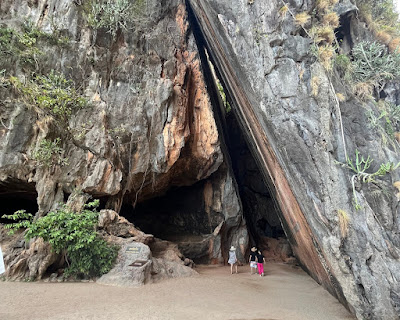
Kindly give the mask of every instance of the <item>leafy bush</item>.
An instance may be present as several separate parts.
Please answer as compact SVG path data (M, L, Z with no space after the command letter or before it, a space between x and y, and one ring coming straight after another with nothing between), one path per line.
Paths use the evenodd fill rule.
M36 28L30 23L26 22L22 27L21 31L6 27L0 27L0 59L4 59L7 58L15 60L20 60L24 66L31 67L36 65L38 57L44 54L37 46L40 40L46 41L53 45L64 45L68 43L69 39L58 34L50 34L43 32Z
M62 156L63 150L60 146L61 140L60 138L57 138L53 141L45 139L41 140L39 147L34 150L33 155L33 160L37 161L39 165L45 167L49 167L54 164L63 165L68 165L68 159Z
M51 212L35 221L31 222L32 215L28 214L24 211L18 211L12 215L2 215L3 218L14 220L29 219L6 225L8 229L15 230L21 227L27 228L25 235L27 241L35 237L40 237L51 245L52 249L58 254L63 253L65 255L68 266L65 271L65 275L78 277L83 276L99 276L109 271L112 267L118 252L117 247L108 245L95 231L95 227L97 223L98 213L95 209L98 205L100 201L96 200L85 206L84 210L78 213L72 212L66 205L54 212Z
M347 55L343 54L340 54L335 57L335 65L338 69L340 71L344 74L343 75L347 73L350 67L351 63L350 59Z
M395 170L400 166L400 161L396 164L392 163L393 162L382 163L377 171L372 173L368 173L366 172L370 167L373 161L369 156L365 159L356 149L355 160L348 158L346 159L347 163L346 164L338 162L337 163L353 171L354 173L351 178L352 187L353 191L353 204L355 209L358 210L362 208L358 201L355 184L356 179L364 183L373 183L377 177L381 177Z
M398 13L395 11L394 0L356 0L356 3L359 8L364 19L367 23L371 30L376 33L380 31L384 31L388 32L392 34L399 34L400 30L399 17Z
M358 44L353 48L352 76L355 81L362 82L372 81L376 85L383 85L386 81L400 78L400 54L396 53L388 53L387 48L383 45L376 42L367 42L365 41Z
M29 106L36 107L46 112L48 112L58 121L65 125L66 125L72 113L87 106L87 100L78 93L74 86L73 81L67 80L62 73L56 73L53 69L48 76L37 75L31 80L25 83L15 77L10 77L10 81L14 87L22 96L24 102Z
M144 0L138 0L134 1L126 0L92 0L85 9L87 22L89 26L95 29L104 28L114 37L115 37L118 30L128 30L132 28L134 23L139 20L144 10Z
M38 35L37 33L21 33L13 29L9 28L0 28L0 59L8 58L14 60L18 59L25 65L31 66L35 64L37 57L43 54L36 46Z

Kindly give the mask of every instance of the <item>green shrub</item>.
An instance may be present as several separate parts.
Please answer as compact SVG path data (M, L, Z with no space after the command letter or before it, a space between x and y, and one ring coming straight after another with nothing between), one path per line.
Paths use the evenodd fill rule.
M375 105L376 108L368 108L366 112L369 122L370 126L381 134L383 143L386 145L389 141L395 150L400 146L396 142L396 133L400 131L400 105L396 105L383 100L379 100Z
M58 121L65 125L66 125L72 113L81 109L87 106L87 100L78 93L74 86L73 81L67 80L62 73L58 73L52 70L48 76L37 75L33 77L33 79L25 83L15 77L10 77L10 82L21 95L24 102L29 106L38 108L50 114Z
M343 54L336 55L334 63L337 68L344 74L345 74L348 72L351 65L351 61L349 57L347 55Z
M32 216L22 211L18 211L13 215L3 215L2 218L14 220L27 219L15 223L6 225L6 228L13 230L23 227L27 228L25 235L27 241L35 237L41 237L44 241L48 242L56 253L65 255L68 266L65 271L65 276L73 276L77 277L86 276L92 277L101 275L108 272L112 267L117 255L118 250L117 247L108 245L96 232L95 228L98 218L98 213L95 209L98 205L100 201L96 200L84 206L86 207L79 213L73 212L65 205L56 211L48 213L47 215L32 222L29 220Z
M360 10L362 15L371 29L375 32L379 32L381 30L389 31L390 33L394 33L399 34L400 30L399 17L398 13L396 12L393 0L356 0L356 3Z
M381 177L395 170L400 166L400 161L396 164L392 163L393 162L382 163L377 171L372 173L368 173L366 172L370 167L373 161L369 156L365 159L356 149L355 159L351 159L348 157L345 164L338 162L336 163L353 171L354 173L351 178L352 187L353 193L353 205L356 210L362 209L358 199L356 192L355 181L357 180L363 183L373 183L377 177Z
M63 150L60 145L61 143L61 138L57 138L53 141L46 139L41 140L39 147L36 148L33 153L33 160L37 161L39 165L45 167L49 167L54 164L63 166L68 164L68 159L62 156Z
M400 78L400 53L389 53L385 46L376 42L368 42L364 41L356 45L352 50L353 58L351 65L351 77L355 83L372 83L375 87L379 89L388 81Z
M19 60L25 67L33 67L37 65L37 60L43 53L38 47L38 41L45 41L53 45L66 45L70 40L66 37L60 36L56 31L54 34L50 34L43 32L31 25L33 23L27 22L22 25L22 30L20 31L6 27L0 27L0 59L11 59L14 61Z
M104 28L114 37L115 37L118 30L128 30L133 28L134 23L141 19L145 6L145 0L136 0L132 1L128 0L92 0L84 7L87 22L89 26L95 29Z
M26 66L34 66L36 61L39 56L43 54L36 46L38 35L37 33L21 33L13 29L9 28L0 28L0 58L3 59L8 58L14 60L12 61L20 60L21 63Z

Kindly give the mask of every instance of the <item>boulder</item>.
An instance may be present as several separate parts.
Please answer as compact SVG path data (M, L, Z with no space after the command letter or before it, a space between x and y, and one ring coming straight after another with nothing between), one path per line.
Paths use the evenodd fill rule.
M125 287L135 287L143 285L151 280L152 260L151 252L149 247L142 243L133 241L122 246L119 251L116 263L110 272L100 277L96 282L100 284L113 285Z

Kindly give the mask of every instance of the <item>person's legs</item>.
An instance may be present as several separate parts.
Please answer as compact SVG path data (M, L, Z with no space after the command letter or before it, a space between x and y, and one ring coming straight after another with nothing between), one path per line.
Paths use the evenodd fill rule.
M264 268L262 262L260 265L260 275L264 276Z
M261 266L262 264L261 263L257 263L258 271L258 272L261 276Z
M255 261L251 261L250 263L251 269L251 274L256 274L257 272L257 263Z
M230 266L231 264L231 274L233 274L233 264L231 262Z

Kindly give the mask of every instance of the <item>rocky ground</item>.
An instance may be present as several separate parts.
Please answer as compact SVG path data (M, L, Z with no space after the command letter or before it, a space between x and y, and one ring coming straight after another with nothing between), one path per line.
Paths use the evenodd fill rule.
M95 283L46 283L0 282L0 299L1 303L0 318L4 320L87 319L164 319L267 319L304 320L323 319L328 320L353 319L349 312L334 298L300 269L281 264L267 263L266 268L266 275L263 279L257 275L250 275L247 267L239 267L239 274L230 275L229 267L197 267L199 275L189 278L173 279L137 288L124 288L100 285Z

